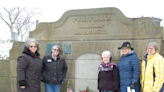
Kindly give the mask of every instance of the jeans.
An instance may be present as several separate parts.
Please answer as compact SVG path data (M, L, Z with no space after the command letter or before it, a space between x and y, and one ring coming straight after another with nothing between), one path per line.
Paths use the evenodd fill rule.
M113 91L102 91L101 89L101 92L115 92Z
M52 84L44 83L45 87L45 92L60 92L61 84L57 84L53 85Z

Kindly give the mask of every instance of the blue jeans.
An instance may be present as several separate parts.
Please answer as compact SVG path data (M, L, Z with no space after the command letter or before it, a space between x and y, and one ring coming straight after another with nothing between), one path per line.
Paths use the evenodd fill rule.
M101 92L115 92L113 91L102 91L101 89Z
M45 92L60 92L61 84L57 84L53 85L52 84L44 83L45 87Z

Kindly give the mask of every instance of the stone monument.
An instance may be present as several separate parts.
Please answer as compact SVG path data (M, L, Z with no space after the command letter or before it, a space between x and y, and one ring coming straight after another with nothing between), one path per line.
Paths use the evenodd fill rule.
M163 43L163 31L162 27L158 26L153 22L152 18L147 17L135 18L127 18L119 9L111 7L112 8L100 8L92 9L72 10L65 12L59 21L53 22L38 23L35 30L30 32L30 38L34 38L39 41L41 58L43 58L46 54L50 52L51 46L55 44L59 44L61 46L63 53L65 59L68 67L68 71L60 92L66 92L66 85L69 80L70 85L74 92L80 92L77 90L84 90L87 86L95 92L98 92L97 86L98 68L99 65L102 61L101 57L101 53L105 50L110 50L112 54L112 61L118 63L121 55L118 49L124 41L129 41L134 48L140 60L141 60L146 53L146 47L148 43L152 41L156 42L159 46L159 54L164 52L160 52L163 48L161 47ZM16 68L17 58L22 52L24 46L24 42L14 42L12 50L10 52L10 58L7 62L3 62L0 68L7 67L6 70L0 70L3 75L4 76L0 75L0 79L8 81L5 85L10 85L10 91L4 91L9 87L0 87L0 90L3 90L3 92L12 92L12 90L16 90ZM44 87L42 84L42 92L44 92ZM0 81L0 85L2 85L4 81ZM4 71L8 71L7 73Z

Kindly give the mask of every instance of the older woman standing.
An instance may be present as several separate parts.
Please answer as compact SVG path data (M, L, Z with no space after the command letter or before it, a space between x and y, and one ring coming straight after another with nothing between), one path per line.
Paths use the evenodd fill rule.
M39 51L39 47L38 42L34 39L30 39L28 40L27 40L23 51L21 55L18 57L17 72L17 86L18 92L41 92L40 82L41 80L41 73L42 65L41 61L39 57L40 56L38 52Z
M103 51L102 53L102 57L103 61L100 65L98 69L99 70L98 79L98 89L102 91L100 92L115 92L115 91L117 92L119 88L119 74L117 64L116 64L112 62L111 63L112 55L110 52L111 51Z
M158 53L157 54L158 47L156 43L154 42L150 42L147 47L147 53L144 57L143 61L142 59L141 68L141 72L140 79L141 77L140 81L143 91L144 92L164 92L164 67L163 69L164 65L164 60L162 56Z
M135 49L131 48L131 44L128 42L124 42L121 47L117 48L120 49L121 49L122 57L121 57L119 62L118 65L119 70L120 82L120 92L127 92L127 88L129 85L131 89L135 89L135 92L140 92L139 79L140 71L139 64L139 60L136 53L133 51L131 51Z
M62 53L59 45L56 45L51 48L52 52L52 53L49 54L44 57L42 62L43 64L42 75L43 79L42 81L44 82L45 86L45 91L48 92L60 92L61 85L63 82L63 80L66 76L67 70L67 66L65 61L62 55Z

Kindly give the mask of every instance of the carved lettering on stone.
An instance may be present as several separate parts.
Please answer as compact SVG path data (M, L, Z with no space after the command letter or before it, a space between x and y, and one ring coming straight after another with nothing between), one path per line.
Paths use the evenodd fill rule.
M109 20L110 15L97 15L93 16L81 16L73 17L72 19L73 23L77 23L77 27L80 29L76 30L75 35L97 35L104 34L108 34L107 30L103 27L105 27L105 22L109 21L110 19Z

